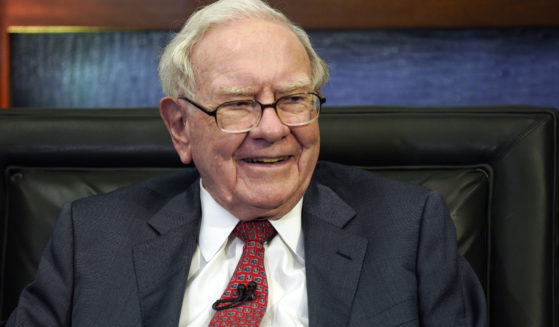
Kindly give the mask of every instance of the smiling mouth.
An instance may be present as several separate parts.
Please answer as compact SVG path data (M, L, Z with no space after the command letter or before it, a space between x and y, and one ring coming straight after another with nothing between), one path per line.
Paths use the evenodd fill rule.
M286 157L268 158L249 158L243 159L243 161L248 163L265 164L272 164L282 162L288 159L290 157L284 156Z

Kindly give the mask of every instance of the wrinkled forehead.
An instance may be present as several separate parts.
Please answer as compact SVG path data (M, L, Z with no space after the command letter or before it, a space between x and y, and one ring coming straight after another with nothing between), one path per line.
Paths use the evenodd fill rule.
M278 83L279 87L287 89L302 87L310 84L311 76L311 69L310 60L303 45L293 31L284 23L259 19L239 19L215 26L206 32L203 37L195 46L192 53L192 62L196 80L205 83L198 86L207 86L209 82L215 88L230 88L234 92L241 93L246 92L248 87L253 87L261 82Z
M303 77L296 80L288 81L276 87L276 91L283 93L288 93L295 90L309 88L313 85L310 77ZM254 94L257 91L251 87L231 86L227 85L220 85L218 89L219 92L225 94L238 95Z
M201 53L203 59L211 54L212 50L219 50L224 51L228 54L235 53L233 54L241 55L243 51L273 51L282 47L291 46L293 50L297 49L306 52L304 46L297 36L285 23L277 21L258 18L241 18L213 25L206 30L194 46L191 53L194 58ZM269 48L258 46L266 44ZM203 62L200 61L195 64L199 65Z

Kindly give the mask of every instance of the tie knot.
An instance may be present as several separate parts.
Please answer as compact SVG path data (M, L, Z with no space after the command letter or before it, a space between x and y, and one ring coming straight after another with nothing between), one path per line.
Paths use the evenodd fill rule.
M234 234L244 242L252 241L256 241L262 244L266 241L270 240L277 232L268 220L254 220L252 221L242 221L238 223L233 232Z

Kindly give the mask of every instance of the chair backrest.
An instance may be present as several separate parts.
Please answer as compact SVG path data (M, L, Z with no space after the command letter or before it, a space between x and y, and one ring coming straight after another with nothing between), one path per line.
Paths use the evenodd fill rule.
M554 109L527 107L427 108L329 107L321 115L321 159L362 167L391 177L422 184L440 191L446 199L457 229L460 250L470 262L478 275L487 294L491 326L556 326L558 313L557 260L557 134L558 116ZM0 320L6 318L16 304L19 291L33 278L40 255L63 203L81 197L109 191L154 175L184 168L175 153L166 130L155 109L9 109L0 111L0 209L2 216L0 227L1 254L0 271Z

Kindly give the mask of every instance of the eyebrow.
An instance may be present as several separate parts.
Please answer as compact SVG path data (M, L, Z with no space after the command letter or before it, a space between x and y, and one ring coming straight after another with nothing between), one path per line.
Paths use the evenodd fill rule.
M230 95L237 96L250 95L254 93L254 89L249 87L236 87L222 86L221 88L220 86L220 91L224 94L228 96L232 96Z
M291 82L281 87L277 90L281 93L287 93L294 90L307 87L310 87L311 83L310 79L306 78L303 79Z
M221 86L219 89L222 94L226 96L247 96L252 95L256 92L254 88L248 87ZM310 79L305 78L299 80L293 81L279 87L277 90L278 93L288 93L295 90L302 88L310 87L311 83Z

